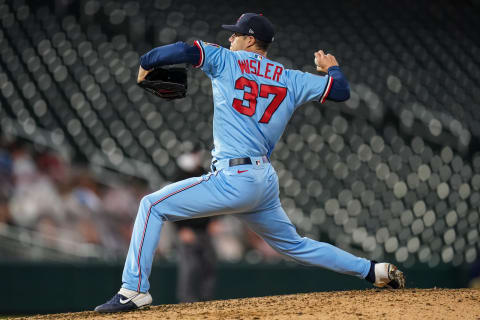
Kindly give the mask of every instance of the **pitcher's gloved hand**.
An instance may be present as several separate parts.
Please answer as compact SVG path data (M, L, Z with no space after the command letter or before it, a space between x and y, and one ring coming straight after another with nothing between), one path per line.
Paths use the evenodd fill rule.
M137 83L138 85L149 92L161 98L169 100L182 98L186 96L187 86L187 72L186 68L167 68L163 67L154 69L148 72L144 79Z

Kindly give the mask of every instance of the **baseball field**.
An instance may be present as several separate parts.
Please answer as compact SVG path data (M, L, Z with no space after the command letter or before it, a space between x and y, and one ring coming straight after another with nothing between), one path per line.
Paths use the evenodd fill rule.
M41 315L26 317L22 319L167 319L424 319L480 319L480 290L474 289L434 289L408 289L399 291L374 289L366 290L324 292L240 299L210 301L206 302L152 306L148 309L120 314L100 314L89 311L85 312Z

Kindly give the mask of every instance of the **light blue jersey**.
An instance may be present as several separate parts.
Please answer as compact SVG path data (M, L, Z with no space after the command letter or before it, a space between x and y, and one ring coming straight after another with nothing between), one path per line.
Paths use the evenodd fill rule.
M320 76L295 70L287 69L281 64L256 53L244 51L232 51L214 44L201 41L195 41L195 45L199 47L201 52L199 66L212 81L214 108L213 132L214 140L214 147L212 154L215 159L234 158L249 156L270 156L293 113L297 107L309 101L315 100L323 102L328 94L333 80L328 76Z

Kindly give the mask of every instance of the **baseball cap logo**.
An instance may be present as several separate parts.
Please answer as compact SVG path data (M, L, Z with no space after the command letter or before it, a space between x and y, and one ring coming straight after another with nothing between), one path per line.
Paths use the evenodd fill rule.
M253 29L251 28L250 27L249 32L250 34L254 34L255 33Z

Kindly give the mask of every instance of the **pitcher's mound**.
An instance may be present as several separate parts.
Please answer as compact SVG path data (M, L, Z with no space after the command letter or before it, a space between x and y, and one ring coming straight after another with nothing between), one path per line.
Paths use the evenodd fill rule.
M480 319L480 290L470 289L428 289L384 290L372 289L370 290L325 292L277 296L213 301L198 303L153 306L148 309L119 314L100 314L93 312L86 312L33 316L26 319L139 319L143 320L154 319L308 319L426 319Z

